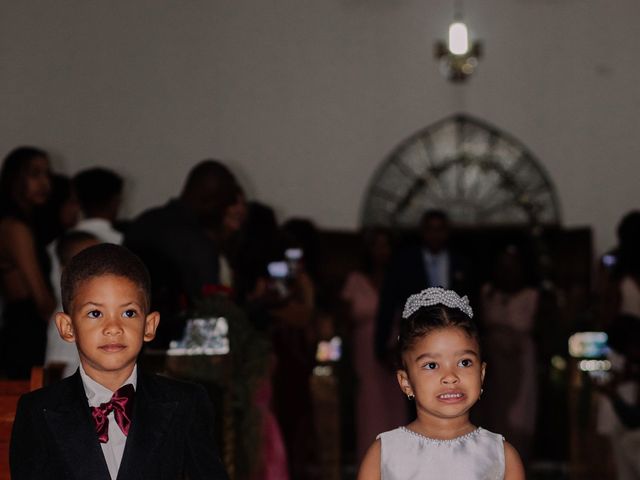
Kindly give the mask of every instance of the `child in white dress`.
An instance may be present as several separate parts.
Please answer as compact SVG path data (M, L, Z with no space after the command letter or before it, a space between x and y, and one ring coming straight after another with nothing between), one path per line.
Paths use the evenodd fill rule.
M430 288L412 296L407 300L402 317L398 346L402 364L397 373L400 388L409 399L416 401L417 419L409 425L381 434L369 449L361 465L358 480L462 479L467 480L520 480L525 478L522 463L516 450L499 435L475 426L469 421L469 411L481 395L486 365L481 360L477 329L472 320L473 312L466 297L460 298L454 291L437 288Z

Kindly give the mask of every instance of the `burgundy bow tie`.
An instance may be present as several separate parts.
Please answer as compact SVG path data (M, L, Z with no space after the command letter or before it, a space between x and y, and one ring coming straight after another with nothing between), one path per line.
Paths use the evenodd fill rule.
M108 430L109 423L108 416L113 411L115 420L124 435L127 436L131 425L131 420L135 390L132 384L127 384L116 391L109 402L106 402L96 407L91 407L91 413L93 418L100 443L107 443L109 439Z

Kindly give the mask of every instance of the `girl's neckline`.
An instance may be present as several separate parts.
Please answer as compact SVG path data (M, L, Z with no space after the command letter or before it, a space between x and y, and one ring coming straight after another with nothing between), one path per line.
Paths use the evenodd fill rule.
M400 427L400 429L405 432L418 438L434 444L451 444L460 442L474 436L479 433L482 429L480 426L469 432L460 436L449 439L439 439L427 436L414 431L404 426Z

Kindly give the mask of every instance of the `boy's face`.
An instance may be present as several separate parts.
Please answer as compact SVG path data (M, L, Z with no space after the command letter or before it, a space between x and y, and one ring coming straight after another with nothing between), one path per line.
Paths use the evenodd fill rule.
M61 313L56 314L56 322L60 335L64 340L76 343L81 363L86 373L100 383L118 380L124 381L130 375L144 341L149 341L154 338L159 319L158 312L147 313L146 297L134 282L124 277L109 275L103 275L84 281L77 286L69 314Z

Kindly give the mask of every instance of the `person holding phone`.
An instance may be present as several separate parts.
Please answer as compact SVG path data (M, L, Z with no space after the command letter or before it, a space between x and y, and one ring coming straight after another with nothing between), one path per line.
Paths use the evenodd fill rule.
M612 433L611 438L618 479L625 480L640 480L640 458L637 454L640 450L640 405L638 401L638 392L640 388L640 317L625 315L615 319L614 328L609 330L609 345L622 355L625 361L622 369L613 372L609 381L602 383L595 382L595 388L603 395L615 418L615 429Z
M640 238L640 211L631 211L622 218L617 229L618 247L602 259L603 269L601 273L602 307L600 322L609 334L609 351L606 356L612 365L612 373L617 380L607 387L610 393L598 399L597 433L608 437L613 451L616 468L620 479L640 479L640 472L636 475L623 453L624 449L623 441L632 430L622 420L616 409L615 398L620 399L631 405L638 404L639 383L628 379L624 372L628 369L629 357L623 342L617 342L618 333L629 328L629 319L640 317Z

